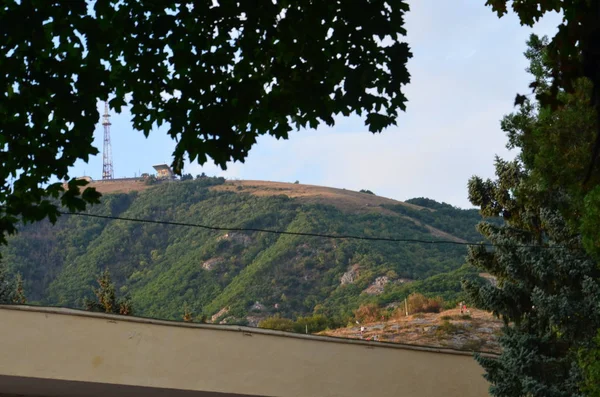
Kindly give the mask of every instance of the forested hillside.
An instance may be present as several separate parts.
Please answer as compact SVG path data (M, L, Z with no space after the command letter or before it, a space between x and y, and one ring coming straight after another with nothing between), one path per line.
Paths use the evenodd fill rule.
M130 294L137 315L180 320L185 304L196 314L218 321L255 324L261 318L278 313L289 318L315 313L342 318L365 302L392 303L414 291L443 296L446 300L459 299L461 278L479 278L474 271L463 266L466 247L460 245L344 240L253 232L226 232L190 227L65 215L54 225L44 222L23 226L2 250L3 260L12 274L22 274L29 303L81 307L84 298L91 296L96 276L108 266L120 294ZM260 228L286 231L432 240L480 241L474 225L481 219L476 210L463 210L422 198L403 203L363 193L301 185L242 182L229 182L216 178L199 178L194 180L160 184L141 191L108 194L88 213L112 216L241 228Z

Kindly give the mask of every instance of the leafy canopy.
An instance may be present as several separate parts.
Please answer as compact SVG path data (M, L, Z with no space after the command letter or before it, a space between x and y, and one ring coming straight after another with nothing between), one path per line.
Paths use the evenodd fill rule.
M530 85L542 105L549 105L554 109L563 106L560 96L560 90L570 93L576 92L576 82L582 77L587 77L593 84L593 93L589 99L594 107L597 121L595 142L588 147L592 154L591 163L588 158L587 171L576 179L587 183L591 177L600 149L600 2L595 0L515 0L510 3L514 12L519 16L521 24L531 26L548 12L560 12L563 16L563 21L558 27L558 31L548 44L546 50L546 56L549 86L541 86L539 80L534 80ZM501 17L507 13L509 0L487 0L486 3ZM527 96L523 95L517 95L515 104L523 104Z
M57 183L46 186L53 178L68 179L68 167L99 152L92 144L94 128L99 119L96 102L110 98L110 107L118 111L129 104L134 128L148 135L154 126L169 123L168 134L177 141L172 168L180 174L185 157L203 164L210 158L224 169L228 160L244 161L258 136L268 134L285 140L292 129L334 123L334 115L363 114L370 132L378 132L395 123L399 109L404 110L406 101L400 87L410 81L406 64L411 55L408 45L401 40L407 3L403 0L311 1L165 1L111 0L81 1L33 0L4 2L0 12L0 205L0 244L6 232L13 233L16 220L35 221L48 217L53 221L59 215L55 206L44 197L62 198L62 204L76 211L97 200L99 195L89 188L80 196L83 181L70 181L67 192Z

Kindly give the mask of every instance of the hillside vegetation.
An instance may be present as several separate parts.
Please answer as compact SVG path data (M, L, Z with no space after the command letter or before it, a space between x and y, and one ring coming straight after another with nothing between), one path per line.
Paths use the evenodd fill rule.
M339 240L255 232L226 232L193 227L103 219L70 215L61 217L55 226L45 222L24 226L1 252L11 274L23 274L29 303L82 307L85 298L91 298L96 276L105 268L109 269L120 295L130 295L137 315L181 320L185 306L197 316L206 316L210 321L257 324L260 320L278 313L283 317L294 318L302 315L321 314L330 318L347 319L363 303L383 305L401 300L413 291L430 296L442 296L447 302L460 299L460 278L481 279L474 270L463 267L466 246L443 244L418 244L356 240ZM123 193L111 185L111 193L104 196L101 203L88 211L92 214L241 228L259 228L285 231L431 240L480 241L474 226L480 219L476 210L462 210L427 199L416 199L403 203L369 194L314 186L253 181L226 181L221 178L199 178L194 180L166 183L134 190L125 186Z

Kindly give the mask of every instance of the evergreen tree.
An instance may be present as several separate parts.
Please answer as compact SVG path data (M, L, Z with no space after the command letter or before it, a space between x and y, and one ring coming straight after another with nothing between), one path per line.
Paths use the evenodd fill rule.
M85 299L85 306L86 310L91 311L125 315L133 315L133 305L130 298L128 297L117 299L115 288L111 278L109 270L106 268L98 278L97 280L99 287L92 290L97 299L93 300Z
M11 296L12 294L11 285L8 279L6 267L1 261L0 263L0 304L4 304L11 303Z
M589 105L590 83L583 79L575 83L575 92L559 92L560 107L552 109L526 99L517 112L504 118L501 128L508 133L509 147L522 149L520 154L514 162L496 161L496 181L474 178L468 183L471 203L480 207L482 215L500 217L506 222L503 226L483 222L477 229L495 246L492 251L480 246L471 248L468 254L469 263L498 277L498 286L465 283L466 290L478 306L493 312L505 321L504 335L499 339L504 350L498 359L477 357L487 372L486 377L491 383L491 393L496 396L580 396L583 376L588 374L578 366L578 352L587 350L600 322L598 302L600 297L599 274L592 236L597 230L586 234L583 226L590 213L589 193L590 185L582 185L589 157L589 148L594 139L595 124L594 111ZM547 40L531 36L526 54L539 91L550 88L551 61L546 53ZM597 178L593 174L591 184L597 184Z
M20 273L16 275L15 285L15 289L13 293L12 300L13 303L18 304L26 304L27 302L24 290L23 284L23 280L21 275Z
M479 356L478 360L486 370L486 377L491 383L491 395L504 397L531 396L578 396L581 377L575 352L588 344L600 323L600 314L597 303L600 298L599 272L595 262L586 253L582 246L580 236L573 233L558 211L555 203L560 197L545 196L543 204L527 195L527 176L518 162L505 162L497 159L496 170L498 179L494 181L473 178L469 184L470 202L480 207L483 215L504 217L505 225L500 226L484 222L477 227L480 233L495 246L491 251L482 246L470 247L468 254L469 263L497 277L498 286L465 283L465 287L475 305L492 312L504 320L505 326L500 341L503 351L498 360Z

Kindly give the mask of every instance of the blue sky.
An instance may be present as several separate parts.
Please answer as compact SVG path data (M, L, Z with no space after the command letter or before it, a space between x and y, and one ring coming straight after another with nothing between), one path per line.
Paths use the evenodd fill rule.
M483 0L413 0L406 19L407 39L414 55L408 66L413 81L404 88L409 101L396 126L376 135L369 133L362 119L356 117L338 118L336 126L293 132L287 141L266 137L259 138L245 163L231 163L224 172L212 164L188 164L185 171L195 175L202 172L234 179L250 179L305 183L357 190L368 189L379 195L400 200L423 196L465 208L471 207L467 198L466 183L471 176L493 177L493 158L497 154L504 158L513 158L515 154L505 149L506 137L498 126L502 116L512 111L515 93L527 93L530 78L526 72L525 43L530 33L553 35L560 20L559 15L549 15L532 28L522 27L514 13L499 20ZM125 108L121 114L113 114L111 132L115 177L128 177L152 171L152 164L171 162L175 142L168 137L164 126L153 131L147 139L131 127L129 112ZM95 179L101 179L102 157L101 153L87 163L79 162L72 168L71 176L88 175ZM103 127L99 123L95 133L95 146L102 150ZM103 104L99 102L99 110L103 111Z

